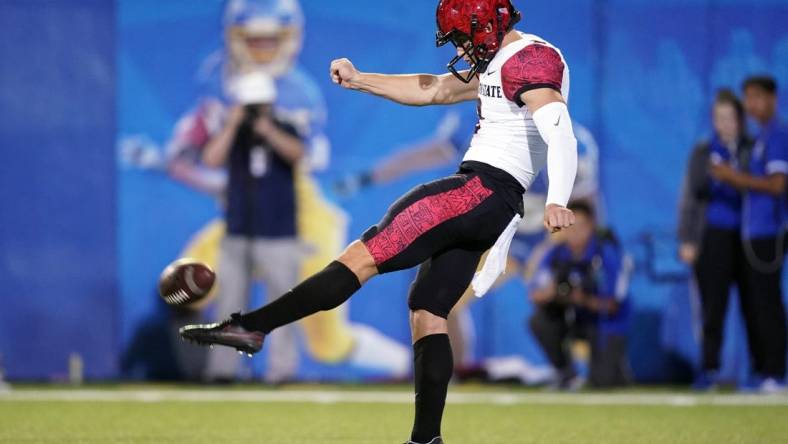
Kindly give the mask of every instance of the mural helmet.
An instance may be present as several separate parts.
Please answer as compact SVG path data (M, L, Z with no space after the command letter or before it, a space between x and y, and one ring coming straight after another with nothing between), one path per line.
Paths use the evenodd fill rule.
M469 83L477 74L485 72L488 65L500 48L505 35L520 20L521 16L510 0L440 0L437 9L436 16L438 29L436 37L436 44L440 47L450 42L461 51L447 66L450 72L465 83ZM466 56L470 63L470 72L465 76L459 73L455 65Z
M298 0L228 0L224 10L225 41L229 60L228 70L231 77L250 71L263 71L276 78L291 69L300 51L303 39L303 14Z

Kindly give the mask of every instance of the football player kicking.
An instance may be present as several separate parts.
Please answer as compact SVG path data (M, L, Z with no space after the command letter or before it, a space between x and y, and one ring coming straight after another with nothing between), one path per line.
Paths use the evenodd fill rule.
M235 314L220 324L186 326L181 331L182 337L199 343L225 345L247 353L260 351L266 333L318 311L338 307L375 275L421 266L408 298L414 355L415 416L410 443L442 444L440 427L449 380L452 374L452 356L445 318L471 282L478 296L486 292L503 269L508 246L523 212L522 196L545 163L550 181L544 218L545 228L553 232L572 226L575 216L565 207L572 190L577 164L576 141L566 103L569 87L569 71L559 50L540 38L513 30L521 15L508 0L441 0L437 9L437 45L454 44L458 54L449 64L450 75L386 75L359 72L347 58L333 61L329 70L333 81L344 88L371 93L405 105L450 104L479 99L479 126L456 174L414 188L392 205L382 220L357 239L331 264L270 304L248 314ZM480 273L474 274L483 253L493 247ZM471 68L459 72L455 65L464 59Z

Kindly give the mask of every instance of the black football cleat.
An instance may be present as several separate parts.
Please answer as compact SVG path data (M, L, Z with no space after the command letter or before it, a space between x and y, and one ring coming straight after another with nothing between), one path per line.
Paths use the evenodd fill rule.
M261 332L257 331L250 331L244 328L240 322L241 313L233 313L230 318L220 323L189 325L182 327L179 331L180 336L189 341L202 345L221 345L234 348L240 352L248 354L249 356L260 351L262 347L265 335Z
M423 443L426 444L444 444L444 442L440 436L433 438L432 440L427 443ZM404 444L420 444L413 441L408 441Z

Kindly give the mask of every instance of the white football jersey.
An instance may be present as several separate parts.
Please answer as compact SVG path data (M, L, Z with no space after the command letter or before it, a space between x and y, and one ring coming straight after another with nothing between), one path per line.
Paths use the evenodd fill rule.
M481 162L503 170L512 175L527 190L546 163L547 145L541 137L533 120L532 114L520 100L520 95L528 90L547 87L559 91L567 103L569 94L569 69L559 50L535 35L520 33L522 39L511 43L500 50L490 63L485 73L479 75L479 124L463 160Z

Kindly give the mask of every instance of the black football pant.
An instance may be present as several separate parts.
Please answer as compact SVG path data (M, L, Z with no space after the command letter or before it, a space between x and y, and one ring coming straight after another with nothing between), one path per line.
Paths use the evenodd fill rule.
M782 291L782 263L775 269L767 269L764 263L774 262L778 250L776 238L762 238L748 241L749 245L745 244L745 248L750 248L748 256L755 255L758 260L747 260L745 278L748 289L747 294L747 311L752 318L752 330L755 337L753 354L755 362L754 368L756 372L765 377L784 378L786 371L786 351L788 336L786 329L786 313Z
M484 164L464 162L458 173L414 188L393 204L380 222L365 232L361 239L375 260L378 271L382 274L421 265L416 278L411 287L408 302L410 310L425 310L437 316L445 318L470 284L483 253L493 245L518 211L521 213L523 188L507 173Z
M757 361L754 351L757 343L753 312L748 293L746 264L739 230L728 230L706 227L694 269L700 295L702 322L702 370L707 371L715 371L720 369L720 354L724 336L724 330L730 292L733 284L737 286L740 298L740 305L746 328L753 364Z

